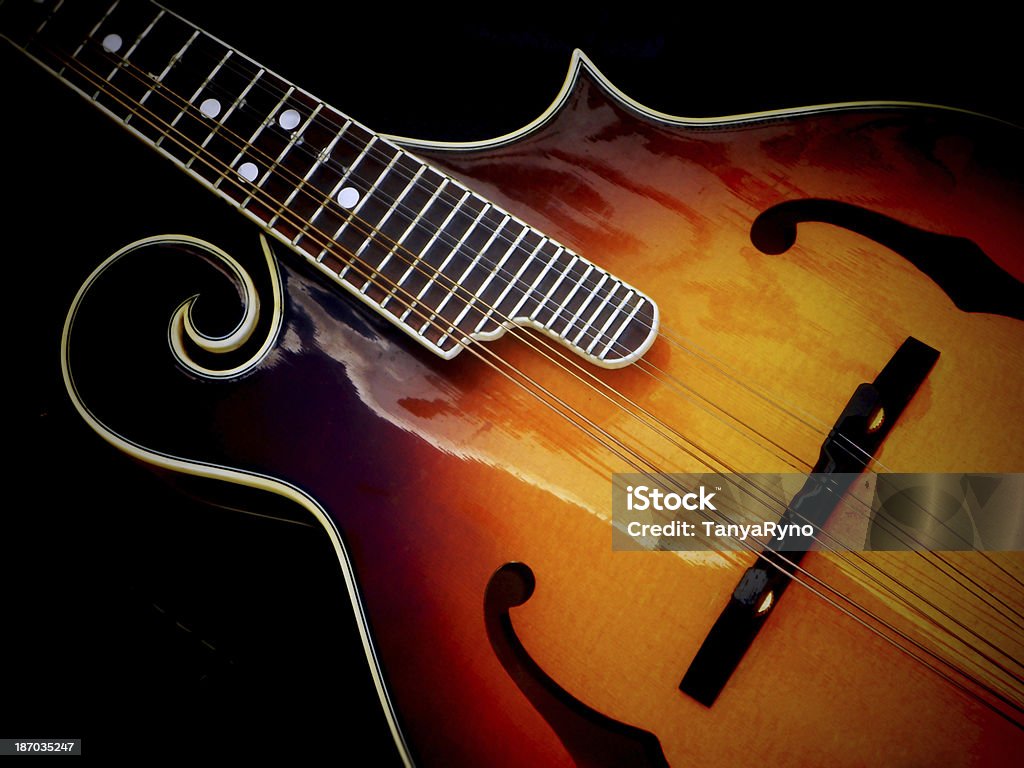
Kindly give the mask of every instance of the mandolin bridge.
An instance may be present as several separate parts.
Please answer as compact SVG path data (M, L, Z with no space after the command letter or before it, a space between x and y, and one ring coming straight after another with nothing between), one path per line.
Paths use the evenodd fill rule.
M705 639L679 685L679 689L708 707L714 703L796 574L803 557L816 541L814 532L823 526L852 482L875 454L891 428L938 359L938 351L911 337L906 340L871 384L860 384L822 446L819 458L803 488L792 500L780 519L781 524L804 523L812 533L784 541L777 536L769 541L753 566L747 569L722 612Z

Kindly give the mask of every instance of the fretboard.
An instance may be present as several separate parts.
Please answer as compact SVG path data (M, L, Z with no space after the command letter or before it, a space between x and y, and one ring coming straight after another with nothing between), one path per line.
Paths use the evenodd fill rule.
M536 328L597 365L616 368L641 358L656 336L658 312L650 298L399 147L167 10L147 0L0 0L0 33L124 127L319 268L344 289L376 309L414 339L444 358L451 358L472 342L496 338L515 325Z

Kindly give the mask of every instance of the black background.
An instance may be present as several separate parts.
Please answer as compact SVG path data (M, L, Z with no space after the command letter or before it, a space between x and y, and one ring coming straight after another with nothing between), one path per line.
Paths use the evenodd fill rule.
M19 427L11 437L5 502L3 635L5 639L0 736L81 736L86 753L213 750L254 754L268 750L329 751L344 765L365 747L383 764L394 758L352 629L343 583L325 537L316 530L211 508L183 497L103 444L73 414L59 377L59 328L75 290L91 269L116 248L145 235L179 231L216 240L221 226L238 227L255 248L255 229L5 45L0 67L7 105L3 112L6 326L6 373ZM401 11L378 3L358 7L294 0L266 10L256 3L179 1L169 6L319 97L384 133L448 140L482 139L513 131L541 113L560 89L573 48L580 47L629 97L671 115L706 116L852 100L911 100L962 106L1024 124L1017 59L1008 20L974 14L971 18L894 18L890 10L844 5L837 18L731 7L708 13L677 6L670 12L527 9Z

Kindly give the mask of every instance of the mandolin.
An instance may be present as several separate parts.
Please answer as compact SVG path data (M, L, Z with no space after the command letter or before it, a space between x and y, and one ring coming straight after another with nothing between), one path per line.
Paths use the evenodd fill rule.
M377 135L338 97L337 108L237 50L228 28L213 35L152 3L3 2L0 23L21 73L31 67L15 47L113 118L100 127L167 175L141 179L115 159L98 164L133 190L110 230L89 238L105 245L62 310L60 374L70 405L98 439L213 503L304 523L328 547L389 756L410 765L750 764L751 756L781 764L1005 764L1022 747L1021 558L1011 547L953 546L878 552L829 547L827 520L806 558L735 543L698 551L620 551L611 504L618 477L806 475L845 445L853 488L897 472L1010 479L1021 470L1022 154L1020 129L964 111L898 103L851 103L703 120L677 119L634 102L579 53L552 105L524 128L495 139L450 144ZM758 569L787 588L757 588L758 629L731 664L720 657L739 631L721 622ZM61 150L38 159L52 190L73 206L83 187ZM177 216L163 183L205 196L196 218ZM865 383L885 399L859 415L856 394ZM833 506L850 518L863 509L842 493ZM358 68L341 50L336 66L345 73ZM75 98L48 82L47 99ZM775 520L784 516L789 497L770 507Z

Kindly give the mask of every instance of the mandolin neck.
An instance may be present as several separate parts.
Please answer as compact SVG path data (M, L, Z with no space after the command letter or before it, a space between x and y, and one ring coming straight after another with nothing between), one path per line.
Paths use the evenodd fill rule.
M613 368L629 364L645 354L657 333L657 308L648 297L352 119L154 2L7 0L0 5L0 33L126 129L298 253L413 338L443 358L452 358L470 342L495 338L514 325L535 327L596 365Z

